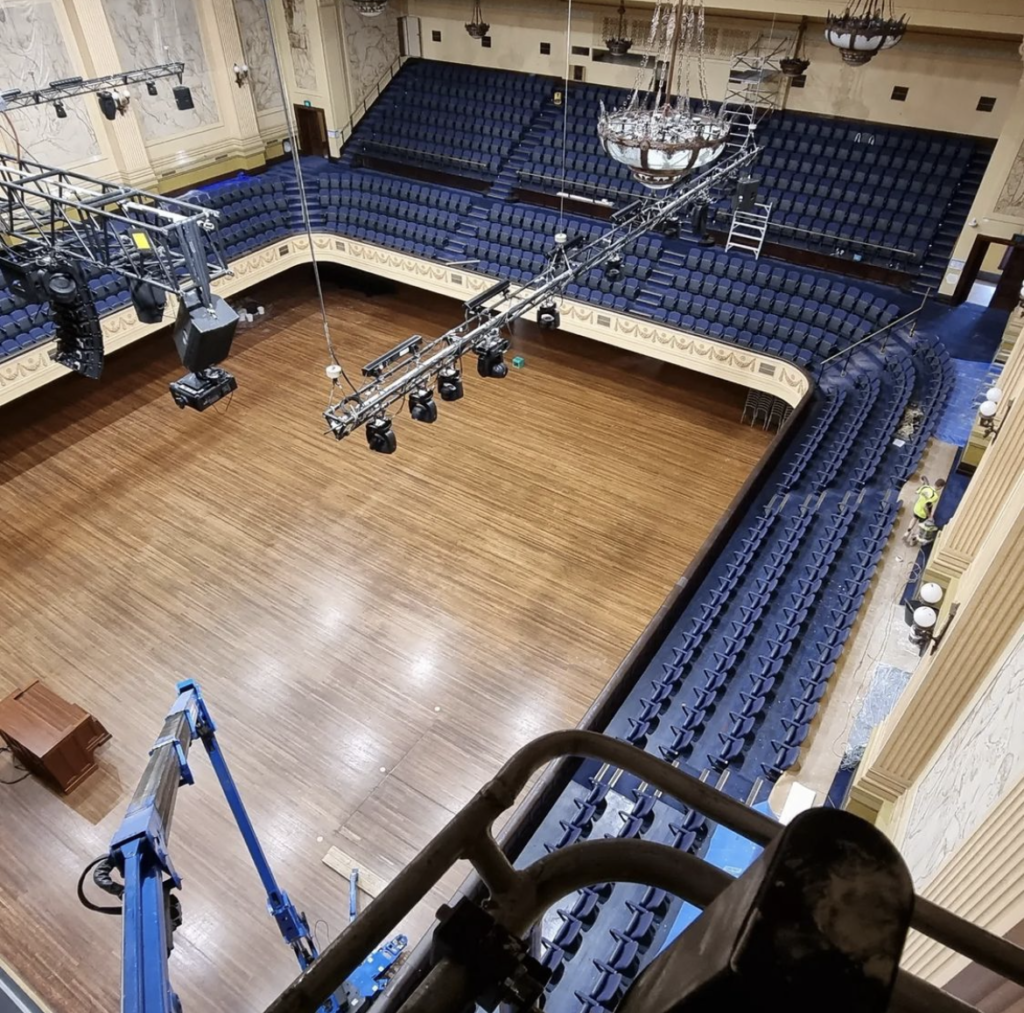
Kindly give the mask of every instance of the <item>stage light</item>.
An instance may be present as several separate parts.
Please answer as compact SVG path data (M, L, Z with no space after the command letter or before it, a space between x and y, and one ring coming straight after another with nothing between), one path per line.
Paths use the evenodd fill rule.
M677 238L680 233L680 224L678 219L674 217L669 217L663 222L662 231L666 238Z
M442 400L448 402L456 401L464 397L464 389L460 370L453 366L442 369L438 375L438 391Z
M157 84L153 81L147 81L146 83L147 93L151 96L156 96L158 93Z
M438 409L434 397L434 392L429 388L420 388L409 393L409 405L410 415L413 420L426 423L434 423L438 416Z
M179 380L171 383L169 388L175 402L179 408L190 407L200 412L218 402L237 388L237 382L233 375L218 366L209 368L188 374Z
M503 349L482 349L476 352L478 357L477 366L478 374L485 378L504 378L508 373L508 367L504 360Z
M129 107L131 98L130 94L126 89L120 92L112 91L111 94L116 106L118 112L122 114L126 113Z
M539 308L537 318L539 326L543 329L554 330L560 326L560 314L556 304L552 301L544 304Z
M166 303L166 292L154 285L132 278L129 282L129 288L132 302L138 318L141 323L160 323L163 319Z
M622 276L623 261L622 257L617 254L608 259L604 265L604 270L605 276L608 280L613 281L617 280Z
M67 112L64 103L58 99L54 104L55 113L57 118L62 119L67 118Z
M392 426L391 419L384 415L368 421L365 427L367 442L370 449L376 453L390 454L394 453L397 447L397 441Z
M178 85L173 88L173 93L178 110L184 111L194 109L194 103L191 91L189 87L182 85Z
M101 111L106 118L111 121L115 120L117 115L117 104L113 95L110 91L98 92L98 100Z

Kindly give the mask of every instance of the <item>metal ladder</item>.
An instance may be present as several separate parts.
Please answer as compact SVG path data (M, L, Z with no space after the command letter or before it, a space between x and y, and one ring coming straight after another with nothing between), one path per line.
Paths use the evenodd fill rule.
M759 258L765 241L772 210L772 203L754 203L754 211L734 211L726 246L726 252L733 250L740 250L753 254L754 258Z
M725 150L730 154L744 145L761 119L779 107L782 94L783 76L780 63L788 51L790 40L786 38L776 41L769 41L762 34L750 48L733 56L722 111L732 126Z

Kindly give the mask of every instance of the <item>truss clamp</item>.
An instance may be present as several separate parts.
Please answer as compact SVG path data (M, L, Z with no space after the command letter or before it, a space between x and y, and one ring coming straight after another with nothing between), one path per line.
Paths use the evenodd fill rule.
M435 961L446 958L458 964L467 971L477 1003L486 1010L493 1011L499 1003L510 1003L517 1010L530 1010L537 1006L552 973L530 955L526 943L511 934L490 915L467 898L463 896L454 907L443 906L438 912L438 924L433 937L433 957Z

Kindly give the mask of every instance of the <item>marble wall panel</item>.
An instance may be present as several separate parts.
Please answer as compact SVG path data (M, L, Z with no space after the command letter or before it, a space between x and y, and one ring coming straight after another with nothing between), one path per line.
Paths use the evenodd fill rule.
M282 100L276 68L273 41L265 0L233 0L246 63L250 73L249 80L255 106L258 112L268 112L282 108Z
M307 0L282 0L288 39L294 73L295 86L302 91L317 91L317 79L312 57L308 21Z
M142 134L147 141L160 141L216 124L219 116L194 0L102 0L122 67L129 68L181 61L185 64L184 83L191 88L195 109L179 111L171 94L174 78L158 82L159 96L149 96L144 88L133 89L132 104L138 117Z
M19 88L24 91L58 80L79 75L82 70L74 65L52 0L4 0L0 5L0 66L3 70L3 90ZM40 162L62 166L78 166L98 158L101 152L87 110L87 103L96 101L89 96L67 100L64 105L68 117L58 120L53 105L13 111L0 118L0 146L7 153L16 154L19 146L24 157Z
M354 4L346 3L342 5L346 52L348 60L353 108L371 93L375 85L399 56L399 35L394 5L389 4L384 13L378 17L368 18L361 15Z
M998 802L1024 775L1024 634L1021 635L999 670L921 780L910 808L902 851L919 890L981 823Z

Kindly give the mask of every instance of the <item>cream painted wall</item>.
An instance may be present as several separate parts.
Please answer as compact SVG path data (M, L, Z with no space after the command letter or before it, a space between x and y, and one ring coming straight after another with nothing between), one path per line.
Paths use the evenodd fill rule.
M795 110L997 138L1010 111L1020 77L1019 41L966 38L911 31L898 49L883 55L864 68L848 68L825 40L820 26L809 28L806 39L807 56L812 62L806 88L790 90L787 105ZM406 0L409 13L421 19L424 57L564 77L566 64L565 42L567 6L529 0L515 5L513 21L502 6L484 2L484 18L491 23L492 48L486 50L463 30L469 5L453 0ZM773 26L770 19L708 17L709 56L707 66L709 98L719 100L725 95L731 55L755 43L759 35L779 41L795 40L796 28L791 22ZM604 20L609 8L574 3L571 45L603 50ZM587 56L571 56L571 65L583 65L588 83L632 88L637 80L635 69L596 62ZM977 112L978 99L984 95L997 98L995 110L988 114ZM892 102L891 93L897 84L911 89L906 103ZM551 44L551 55L540 54L542 41ZM441 31L441 43L431 41L433 31Z
M955 247L951 264L941 290L943 294L952 294L960 280L962 267L980 236L1008 239L1024 231L1024 79L1020 80L1016 95L1009 108L1006 126L995 149L988 170L977 195L966 225Z

